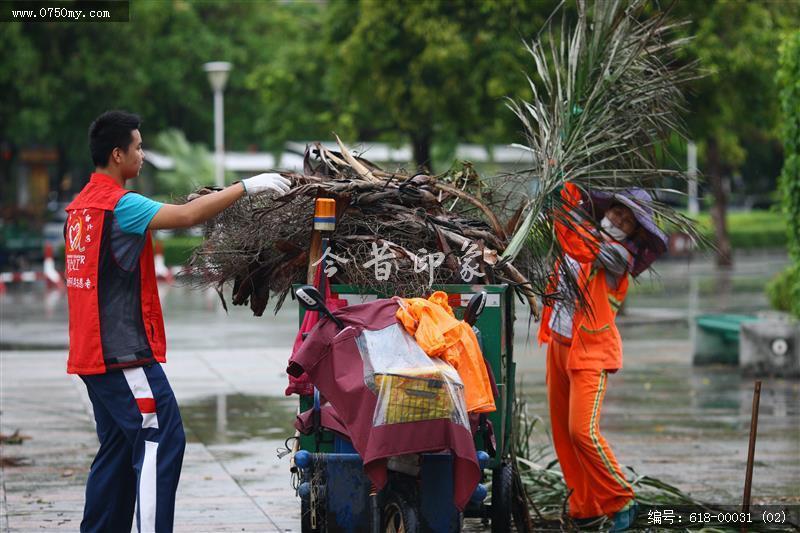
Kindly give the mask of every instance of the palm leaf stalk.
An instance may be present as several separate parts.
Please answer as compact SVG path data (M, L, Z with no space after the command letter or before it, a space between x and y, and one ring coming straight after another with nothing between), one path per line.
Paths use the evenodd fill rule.
M550 436L546 429L544 421L539 417L530 413L526 400L519 396L515 401L512 416L514 435L515 467L522 481L528 503L536 516L533 523L537 528L548 529L574 530L578 529L565 512L568 491L561 471L558 467L558 462L554 455ZM653 477L639 474L631 466L626 466L631 485L635 488L637 501L643 505L661 506L680 505L695 507L700 510L720 511L723 507L696 499L673 485ZM610 525L607 519L601 518L590 528L604 530ZM647 514L640 516L636 525L645 528L653 524L647 524ZM521 382L517 387L522 388Z

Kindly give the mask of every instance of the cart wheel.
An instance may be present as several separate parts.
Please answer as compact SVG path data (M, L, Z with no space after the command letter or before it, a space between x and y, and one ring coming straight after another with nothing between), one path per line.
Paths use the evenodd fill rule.
M403 497L395 493L390 493L386 500L386 504L383 509L383 520L384 526L383 531L387 533L417 533L419 530L418 516L416 508L408 503Z
M502 463L499 467L493 470L492 479L491 516L491 527L492 533L506 533L511 530L511 510L513 477L513 473L511 465L507 463Z

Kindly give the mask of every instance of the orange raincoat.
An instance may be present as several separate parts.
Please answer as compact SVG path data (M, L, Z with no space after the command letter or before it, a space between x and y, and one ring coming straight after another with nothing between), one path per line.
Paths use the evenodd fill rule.
M588 228L581 225L569 227L558 220L555 224L555 232L563 250L581 264L579 283L586 299L590 304L589 308L576 308L573 321L573 341L568 355L567 369L605 369L613 372L622 368L622 343L615 321L616 314L626 296L629 284L628 275L622 276L616 288L610 287L602 270L594 264L599 248L597 237L590 232ZM553 311L552 303L545 303L538 337L539 345L551 342L550 318ZM562 193L565 198L577 204L580 194L574 184L568 183ZM548 292L554 291L557 284L556 275L554 275Z
M486 413L496 410L491 384L477 338L471 327L463 321L456 319L448 301L447 293L436 291L428 299L420 298L402 299L402 304L396 315L410 335L413 335L419 345L429 356L441 358L456 369L464 384L465 399L468 412Z

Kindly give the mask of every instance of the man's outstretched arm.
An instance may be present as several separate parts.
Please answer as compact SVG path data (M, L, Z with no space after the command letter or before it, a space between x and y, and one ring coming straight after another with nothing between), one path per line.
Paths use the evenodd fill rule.
M290 188L290 181L277 173L265 173L243 180L220 191L204 195L192 201L182 205L164 204L153 217L148 225L148 229L171 229L186 228L200 224L214 217L244 195L253 195L270 192L276 195L285 194Z

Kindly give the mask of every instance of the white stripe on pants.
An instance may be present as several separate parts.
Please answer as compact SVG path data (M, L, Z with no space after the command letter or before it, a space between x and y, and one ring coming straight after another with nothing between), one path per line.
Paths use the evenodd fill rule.
M155 533L157 478L157 454L158 442L145 441L144 459L142 464L139 485L139 491L140 533Z

